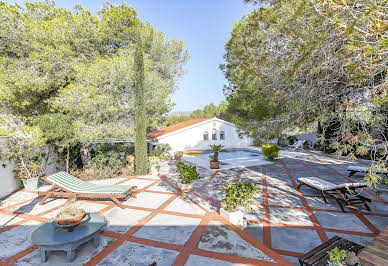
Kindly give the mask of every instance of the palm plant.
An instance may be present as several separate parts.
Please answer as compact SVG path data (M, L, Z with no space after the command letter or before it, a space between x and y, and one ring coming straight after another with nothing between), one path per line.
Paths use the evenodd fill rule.
M210 149L209 149L211 152L215 152L213 153L215 154L210 156L211 160L211 161L216 162L220 161L218 159L219 152L224 148L224 146L220 144L221 145L210 145Z

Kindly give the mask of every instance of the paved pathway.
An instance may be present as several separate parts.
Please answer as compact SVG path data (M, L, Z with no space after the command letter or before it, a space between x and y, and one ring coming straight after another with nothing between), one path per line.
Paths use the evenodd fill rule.
M230 224L216 213L211 206L201 205L185 194L175 189L159 177L151 176L142 176L96 181L94 183L104 183L127 184L138 186L136 198L131 198L124 202L126 207L122 209L107 201L80 201L81 206L90 212L95 212L105 215L108 221L108 225L102 233L102 243L96 250L91 243L86 243L77 250L77 255L72 265L149 265L155 262L159 265L237 265L288 265L289 263L277 253L266 247L247 233ZM40 200L34 191L19 191L0 203L0 265L40 265L40 257L36 246L31 246L27 240L28 233L39 223L48 221L56 215L65 202L65 199L50 199L42 206L38 205ZM66 265L66 256L64 252L50 252L47 265ZM49 189L44 187L40 189Z
M316 176L328 181L339 184L345 182L357 182L362 179L362 175L355 175L351 179L347 177L347 166L355 163L342 160L337 160L325 155L315 152L308 153L288 153L292 156L286 156L270 165L225 171L211 174L194 187L193 191L187 193L195 196L212 205L217 209L220 205L220 200L222 196L222 180L243 180L256 183L263 193L255 197L254 210L244 215L248 222L248 227L244 230L268 247L272 249L294 264L298 265L297 257L319 245L335 235L349 239L364 246L378 234L388 223L388 195L384 194L378 197L369 189L364 189L361 193L372 199L371 212L364 210L362 204L359 211L349 211L343 214L334 200L330 200L329 204L324 203L317 191L302 186L301 191L297 190L297 178L303 176ZM170 178L174 183L176 178L175 174L170 174Z
M371 212L362 211L342 213L336 203L325 204L314 190L304 188L300 191L296 189L296 178L300 176L317 176L337 184L348 180L345 169L349 162L336 160L317 153L297 153L292 157L286 157L264 166L215 172L200 169L201 179L196 182L192 190L180 192L175 185L177 178L175 162L166 162L161 168L161 177L150 176L132 177L93 181L97 183L138 185L137 197L124 202L126 207L122 209L107 201L81 201L81 205L89 212L95 212L105 215L109 224L102 234L101 245L95 250L91 244L86 244L80 247L73 265L148 265L156 261L158 265L249 265L286 265L297 262L297 256L320 244L335 234L364 245L388 224L388 209L387 194L377 198L372 191L364 190L365 195L373 199ZM40 258L37 249L26 241L28 233L38 224L54 217L64 203L65 199L52 199L42 206L38 204L40 200L34 191L20 191L0 202L0 264L11 265L40 265ZM236 180L241 179L258 184L262 192L255 197L254 211L245 214L248 224L247 228L243 231L224 220L217 213L222 195L222 180ZM65 265L66 254L54 251L48 258L48 265ZM358 180L361 176L354 176L353 180ZM45 186L40 189L49 189Z

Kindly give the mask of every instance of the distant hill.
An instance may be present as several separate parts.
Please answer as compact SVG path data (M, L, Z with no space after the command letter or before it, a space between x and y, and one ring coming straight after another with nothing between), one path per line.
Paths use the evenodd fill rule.
M174 111L176 112L172 112L168 115L171 116L175 115L178 116L190 116L192 112L193 111Z

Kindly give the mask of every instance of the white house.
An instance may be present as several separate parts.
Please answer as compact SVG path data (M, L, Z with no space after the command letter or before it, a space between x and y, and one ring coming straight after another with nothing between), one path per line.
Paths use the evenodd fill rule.
M169 144L173 151L201 150L209 148L209 145L214 144L221 144L227 148L233 148L246 147L252 144L252 138L244 136L240 138L236 126L232 123L213 117L215 118L209 118L193 119L166 127L160 130L149 133L147 136L153 145L160 144Z

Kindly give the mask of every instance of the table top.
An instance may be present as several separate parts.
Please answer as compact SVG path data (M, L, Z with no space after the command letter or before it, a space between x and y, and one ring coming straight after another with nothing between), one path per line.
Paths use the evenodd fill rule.
M101 215L94 213L86 213L86 220L79 225L71 232L63 228L59 228L54 226L53 221L47 222L40 225L36 228L30 233L29 239L32 244L39 245L60 245L64 244L73 243L83 239L99 231L106 223L105 217Z
M364 247L351 241L342 238L335 236L330 239L324 243L298 258L306 265L327 265L327 261L329 258L328 252L332 249L336 247L339 249L342 249L354 252L358 254Z

